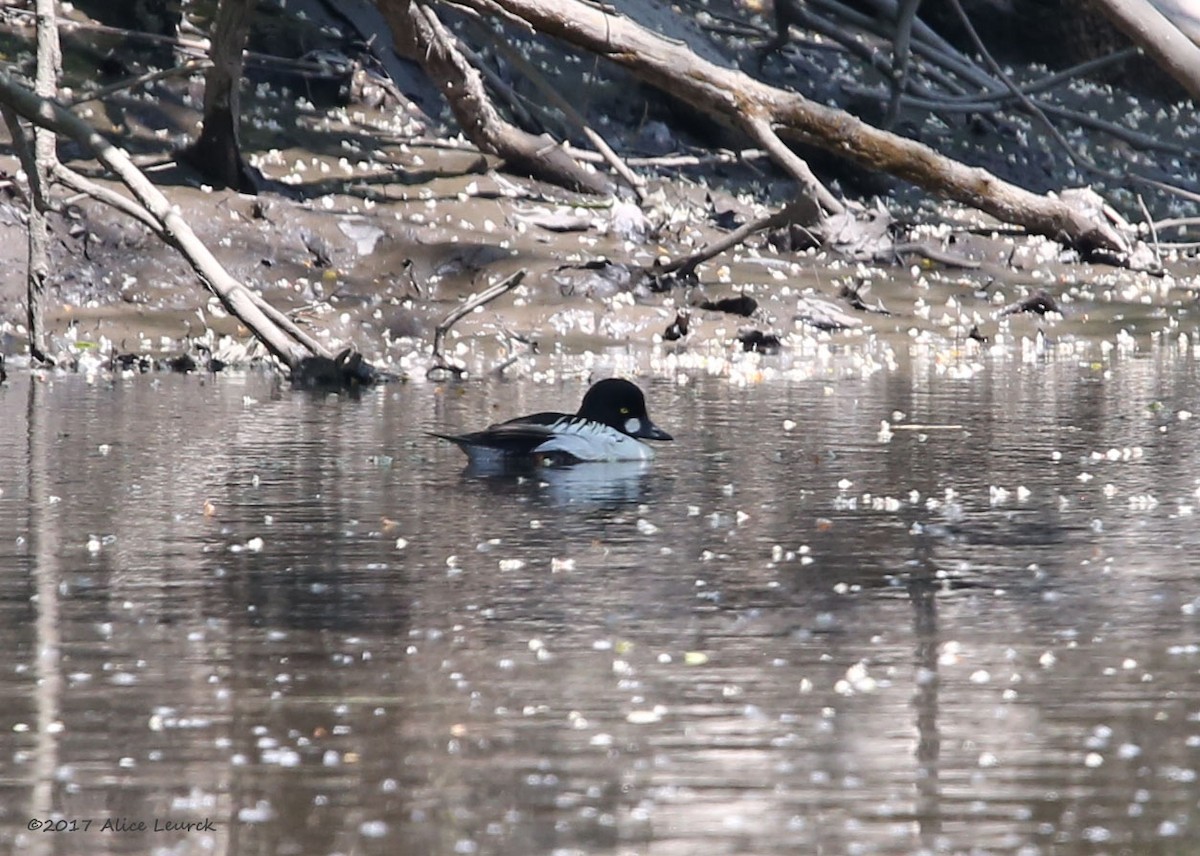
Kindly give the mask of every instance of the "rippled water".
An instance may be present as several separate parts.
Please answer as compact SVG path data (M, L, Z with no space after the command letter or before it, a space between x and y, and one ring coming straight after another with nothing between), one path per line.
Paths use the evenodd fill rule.
M1169 350L1103 361L997 362L963 381L922 362L869 376L732 386L721 378L645 382L653 418L676 436L650 468L582 467L529 480L467 478L459 451L421 432L471 428L524 412L575 406L585 383L404 384L353 399L296 394L257 376L140 378L113 382L15 377L0 389L0 791L0 851L19 853L306 854L1195 853L1200 846L1200 543L1196 360ZM212 829L154 831L154 824L208 822ZM30 831L49 820L64 831Z

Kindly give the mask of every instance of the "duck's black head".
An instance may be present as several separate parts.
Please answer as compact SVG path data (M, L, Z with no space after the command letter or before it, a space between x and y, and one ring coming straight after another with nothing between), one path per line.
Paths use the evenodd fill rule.
M648 415L643 393L636 385L624 379L610 378L595 383L587 392L576 415L582 418L602 423L635 438L654 440L673 440L672 436L655 425Z

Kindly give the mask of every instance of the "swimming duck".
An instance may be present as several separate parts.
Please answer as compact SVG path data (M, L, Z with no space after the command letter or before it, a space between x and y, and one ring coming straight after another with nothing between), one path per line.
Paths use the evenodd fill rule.
M597 382L587 391L577 412L573 415L556 412L542 412L496 424L481 431L458 435L429 432L435 436L454 442L466 453L471 464L476 466L513 465L562 465L587 462L647 461L654 457L653 450L638 440L672 441L671 435L656 426L648 416L643 393L635 384L623 379L611 378Z

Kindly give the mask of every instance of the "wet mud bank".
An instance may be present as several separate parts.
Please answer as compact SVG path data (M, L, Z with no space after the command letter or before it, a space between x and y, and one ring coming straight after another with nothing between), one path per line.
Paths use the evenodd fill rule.
M778 208L791 188L765 159L727 151L697 152L694 136L713 133L711 122L669 122L668 113L615 107L622 93L611 82L588 89L580 76L571 79L604 113L607 130L634 162L657 146L663 158L647 160L648 201L640 207L619 197L589 197L510 175L440 124L447 118L427 94L406 103L353 102L261 78L245 93L243 146L265 182L256 197L211 188L170 160L199 122L198 77L89 107L95 124L139 154L142 164L226 268L336 353L347 346L401 379L423 379L432 365L431 340L438 320L500 278L526 270L522 285L453 325L445 354L471 376L610 371L721 374L746 378L820 371L815 355L845 355L849 371L872 371L902 362L913 347L935 351L951 370L969 372L981 358L1054 352L1102 355L1115 347L1135 351L1155 338L1188 344L1196 338L1198 313L1195 259L1165 240L1138 270L1110 267L956 205L924 199L895 179L835 169L822 175L840 192L863 197L844 221L824 224L823 235L801 227L766 232L697 266L695 279L655 276L655 262L679 258ZM51 349L63 368L132 370L156 360L187 356L198 366L268 364L265 350L206 292L185 263L144 228L85 198L72 200L53 219L55 269L47 302ZM24 218L21 200L10 192L0 204L0 348L11 369L24 367ZM961 125L908 127L917 137L941 134L949 148L973 146L977 161L1030 187L1061 186L1083 176L1047 173L1043 139L1035 137L1016 159L973 141L979 127L964 119ZM860 83L837 52L791 47L763 67L767 77L824 79L844 97ZM1121 108L1118 92L1087 83L1062 92L1063 103ZM1148 100L1136 103L1146 131L1178 124L1179 109ZM753 39L729 37L716 48L743 61L753 56ZM1104 164L1120 163L1122 147L1111 143L1090 153ZM992 129L1001 137L1036 132L1022 121ZM11 155L0 162L4 174L19 174ZM655 96L634 88L639 105Z
M890 264L839 258L834 252L777 250L779 235L762 236L701 266L695 282L663 287L645 272L676 248L698 246L719 237L721 212L705 201L705 188L682 182L663 185L659 237L619 234L628 204L567 199L493 173L450 176L411 186L395 183L372 188L372 197L334 192L309 201L270 192L256 198L180 184L170 194L228 270L335 350L353 346L374 364L407 379L423 378L431 363L431 339L436 322L469 296L521 268L529 271L518 289L462 319L449 333L447 356L475 376L500 368L510 376L551 370L586 371L605 361L622 370L736 372L738 364L789 366L816 350L839 349L877 355L930 345L955 359L1067 344L1088 349L1119 342L1194 335L1199 321L1192 261L1182 258L1160 276L1082 263L1048 240L1004 233L994 224L972 223L973 213L946 211L947 223L915 229L926 245L962 261L952 265L930 260L926 252L896 252ZM138 226L120 222L91 202L63 220L49 326L64 364L102 370L119 354L157 358L211 354L236 365L266 356L175 254ZM10 367L23 365L22 224L10 205L1 243L9 255L2 279L3 347ZM325 160L279 155L281 174L321 170ZM441 158L441 150L409 151L411 159ZM752 214L755 205L731 200Z

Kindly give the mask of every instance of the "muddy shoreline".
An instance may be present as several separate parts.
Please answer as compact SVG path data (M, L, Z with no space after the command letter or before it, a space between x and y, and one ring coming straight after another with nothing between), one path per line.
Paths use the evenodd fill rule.
M699 267L699 285L659 293L642 272L660 258L676 257L721 236L733 222L764 215L788 189L765 162L747 161L656 172L644 221L630 203L580 196L507 174L453 135L438 139L413 111L315 105L294 93L259 85L247 99L244 145L266 186L258 198L210 188L169 162L171 145L186 140L199 118L193 80L182 86L178 102L130 97L116 110L93 105L96 124L141 151L153 178L231 273L303 324L333 351L353 346L376 366L415 380L429 369L433 325L464 298L520 268L529 272L519 289L462 320L451 333L451 354L474 376L504 365L507 374L587 370L605 362L620 370L670 373L684 366L735 374L740 363L792 366L820 348L855 350L865 355L903 351L916 341L969 360L992 352L1018 354L1029 345L1103 350L1120 340L1197 334L1196 269L1193 259L1168 251L1162 277L1085 263L1053 242L1020 234L969 210L921 199L888 178L881 186L899 231L970 265L938 264L917 253L897 252L891 264L858 261L832 251L790 250L762 235ZM47 300L51 350L63 367L103 371L119 353L163 357L208 354L240 366L266 357L179 258L141 227L88 200L75 200L54 222L56 272ZM26 365L23 309L25 236L19 200L9 195L0 209L0 348L12 369ZM1057 295L1059 312L1030 316L1002 314L1003 309L1041 289ZM704 309L700 305L738 296L753 298L749 317ZM849 322L839 331L819 322L827 310ZM761 334L772 347L747 351L747 333ZM682 310L688 319L686 336L671 338ZM4 156L0 171L18 174L15 158Z

